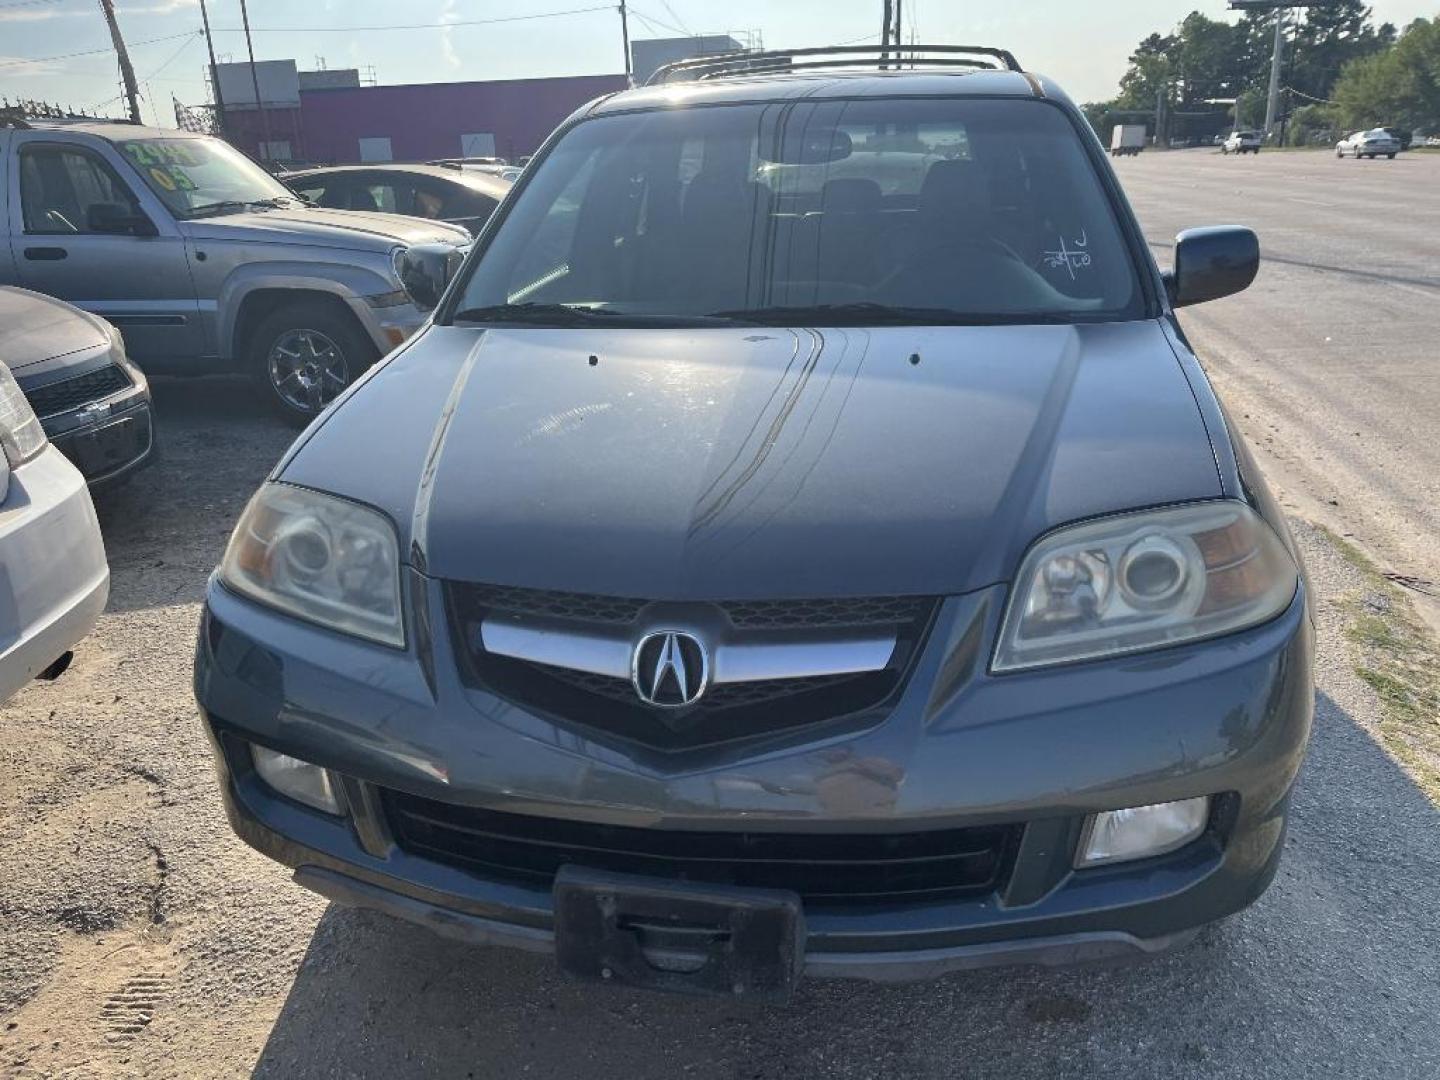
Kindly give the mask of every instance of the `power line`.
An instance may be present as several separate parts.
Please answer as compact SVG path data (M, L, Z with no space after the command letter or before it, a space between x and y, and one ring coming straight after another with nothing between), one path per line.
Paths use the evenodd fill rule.
M106 47L70 53L42 57L10 58L0 60L0 67L22 66L103 54L111 54L114 50L112 45ZM134 48L162 42L176 40L182 37L198 36L201 31L194 30L179 34L174 34L135 42L129 47Z
M668 0L660 0L663 7L670 16L680 27L682 33L691 36L691 32L680 18L675 12Z
M187 39L156 69L142 81L148 82L155 78L189 48L199 38L199 31L192 35L187 35Z
M0 3L0 10L7 9L13 9L25 7L41 6L46 4L57 3L61 0L10 0L10 2Z
M690 36L688 32L680 27L665 22L652 14L646 15L640 12L633 5L629 5L629 9L631 13L636 15L649 24L657 25L672 32L680 34L684 36Z
M318 26L251 27L251 33L336 33L377 32L407 30L443 30L460 27L518 22L598 12L613 12L614 6L607 4L566 10L485 19L463 20L441 23L435 22L407 24L346 26ZM213 32L244 33L243 28L215 26Z

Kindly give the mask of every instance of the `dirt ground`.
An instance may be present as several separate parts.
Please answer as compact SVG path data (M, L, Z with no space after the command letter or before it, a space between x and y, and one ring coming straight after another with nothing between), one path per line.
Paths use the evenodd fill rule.
M1382 746L1386 706L1356 673L1355 612L1384 616L1395 601L1315 528L1296 522L1315 585L1320 637L1316 730L1279 879L1254 908L1208 930L1187 950L1130 968L981 972L903 988L811 981L790 1008L774 1010L580 987L559 977L545 958L454 945L386 917L330 907L231 835L189 689L191 655L202 590L240 510L294 434L258 412L242 382L213 379L156 383L164 459L100 505L114 580L110 608L61 681L30 686L0 711L0 1077L408 1076L645 1078L916 1077L1416 1077L1440 1075L1440 888L1440 810ZM1405 503L1388 518L1362 509L1389 488L1344 495L1356 527L1428 512ZM1236 376L1261 433L1267 389L1286 385L1282 374ZM1219 381L1238 362L1228 337L1223 342ZM1195 323L1197 349L1206 356L1206 326ZM1278 457L1259 435L1263 465ZM1268 358L1279 373L1289 354Z

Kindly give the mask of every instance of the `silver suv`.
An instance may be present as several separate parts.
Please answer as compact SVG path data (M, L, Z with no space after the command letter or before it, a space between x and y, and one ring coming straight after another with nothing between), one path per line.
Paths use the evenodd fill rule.
M296 421L312 417L369 365L421 325L427 312L401 281L402 255L415 244L460 247L470 240L465 230L436 221L313 207L228 144L212 137L119 123L12 122L0 134L0 282L18 285L67 300L119 326L130 355L149 371L202 374L238 369L251 373L273 406Z

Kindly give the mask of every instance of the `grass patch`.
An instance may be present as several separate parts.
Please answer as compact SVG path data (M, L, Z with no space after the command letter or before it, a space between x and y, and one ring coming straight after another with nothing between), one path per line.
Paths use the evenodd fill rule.
M1348 616L1347 637L1357 650L1356 674L1375 691L1381 706L1378 731L1385 748L1406 767L1429 798L1440 806L1440 646L1401 588L1384 578L1373 562L1358 548L1326 531L1335 548L1362 574L1362 588L1341 602Z

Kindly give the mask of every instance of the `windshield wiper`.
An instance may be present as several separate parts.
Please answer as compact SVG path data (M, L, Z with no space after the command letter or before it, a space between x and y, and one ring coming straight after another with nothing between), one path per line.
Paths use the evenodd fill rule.
M554 303L540 303L526 302L493 305L464 309L454 315L455 321L511 323L554 326L583 326L612 321L615 317L603 311Z
M292 195L288 196L277 196L253 201L248 205L280 208L291 203L299 203L303 205L312 206L317 205L311 200L301 195Z
M634 327L686 327L729 324L732 320L717 316L631 312L551 303L524 302L501 304L463 309L455 314L452 322L484 322L561 328L591 326Z
M787 326L813 325L828 326L959 325L974 326L1005 324L1065 324L1074 321L1070 316L1053 313L971 313L947 308L891 305L868 301L850 303L761 307L753 309L739 309L712 313L717 317L762 325Z
M230 200L223 200L194 206L184 215L188 218L202 217L229 211L246 209L250 204L242 201Z

